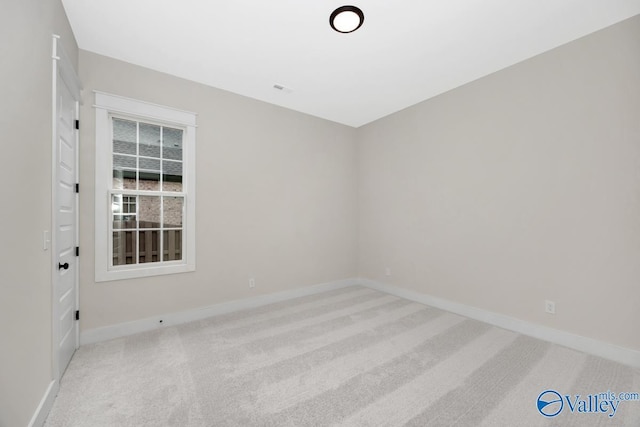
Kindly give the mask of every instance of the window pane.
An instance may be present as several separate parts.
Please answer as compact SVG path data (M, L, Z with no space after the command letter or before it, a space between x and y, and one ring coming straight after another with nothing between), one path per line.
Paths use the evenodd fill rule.
M139 190L154 191L160 191L160 159L141 158L139 160L139 165L140 169L139 174Z
M163 130L163 158L166 159L179 160L183 160L182 141L183 131L179 129L176 129L164 127Z
M139 183L139 190L152 191L160 191L160 172L140 172L139 175L140 178Z
M123 213L131 213L135 214L137 211L136 206L137 200L137 196L123 195L122 197L123 209Z
M120 190L124 188L124 174L122 170L113 170L113 177L112 188L118 190Z
M159 262L160 246L160 230L141 230L139 233L139 263Z
M112 201L111 205L113 225L113 230L127 229L136 228L136 196L112 195Z
M111 207L112 213L117 214L121 214L122 212L122 195L112 195L112 205Z
M168 228L181 228L183 223L183 211L184 197L163 197L163 227Z
M139 196L138 203L138 214L139 228L160 228L160 204L161 198L156 196Z
M182 166L182 162L170 161L162 161L163 183L163 191L173 191L180 192L183 190L182 183Z
M140 138L139 149L139 155L142 156L160 158L160 142L161 144L160 126L141 123L139 125Z
M113 189L136 189L136 179L137 161L136 157L114 154L113 159Z
M136 228L136 215L124 215L114 214L113 221L113 231L119 230L130 229Z
M136 234L136 231L119 231L117 232L113 232L113 266L121 265L132 264L135 262Z
M140 170L149 171L155 171L160 172L160 159L140 158L139 161L139 168Z
M136 155L136 143L137 139L136 134L136 122L113 118L113 153L120 153Z
M163 261L182 260L182 230L165 230L163 233Z
M136 182L135 173L132 177L128 178L127 179L127 175L125 172L125 177L123 180L123 189L130 190L135 190L136 188Z

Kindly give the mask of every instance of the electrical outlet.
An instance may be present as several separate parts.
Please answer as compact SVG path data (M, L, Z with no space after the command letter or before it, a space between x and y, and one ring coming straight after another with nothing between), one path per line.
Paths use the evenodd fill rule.
M251 277L250 279L249 277L249 288L255 288L255 278Z
M555 301L545 300L545 312L549 314L555 314L556 312Z
M385 267L385 275L387 276L391 276L391 271L390 267Z

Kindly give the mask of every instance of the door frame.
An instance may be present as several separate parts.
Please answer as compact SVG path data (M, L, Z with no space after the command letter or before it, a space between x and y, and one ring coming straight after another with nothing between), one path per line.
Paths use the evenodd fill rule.
M59 370L59 362L60 358L59 347L60 335L58 306L55 293L58 283L58 254L56 248L56 230L58 222L57 212L58 182L58 152L57 148L58 140L58 85L59 79L64 82L69 89L75 101L75 110L76 121L79 117L79 110L81 102L81 94L82 86L71 61L63 48L59 35L52 34L52 154L51 187L51 228L49 247L51 248L51 289L52 319L52 366L53 380L58 383L63 373ZM79 152L79 132L76 130L74 139L75 149L75 178L78 183ZM79 230L78 193L76 193L75 202L75 245L78 246L79 238ZM75 311L79 306L79 272L78 263L76 262L74 285L76 298L75 303ZM79 347L79 324L77 320L74 325L75 333L75 349Z

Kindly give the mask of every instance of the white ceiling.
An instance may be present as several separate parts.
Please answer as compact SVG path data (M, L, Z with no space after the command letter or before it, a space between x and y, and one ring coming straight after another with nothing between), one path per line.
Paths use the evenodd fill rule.
M80 48L354 127L360 126L528 58L640 13L640 0L208 0L62 0ZM359 30L350 34L340 34L330 28L328 20L333 9L346 4L358 5L365 13L365 22ZM279 91L273 88L275 83L293 90Z

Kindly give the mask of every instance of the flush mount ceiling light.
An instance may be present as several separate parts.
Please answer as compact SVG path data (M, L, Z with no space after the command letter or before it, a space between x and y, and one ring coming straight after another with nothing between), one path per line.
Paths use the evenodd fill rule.
M362 10L355 6L348 5L340 7L333 11L330 17L330 26L336 31L342 33L350 33L357 30L363 24L364 16Z

